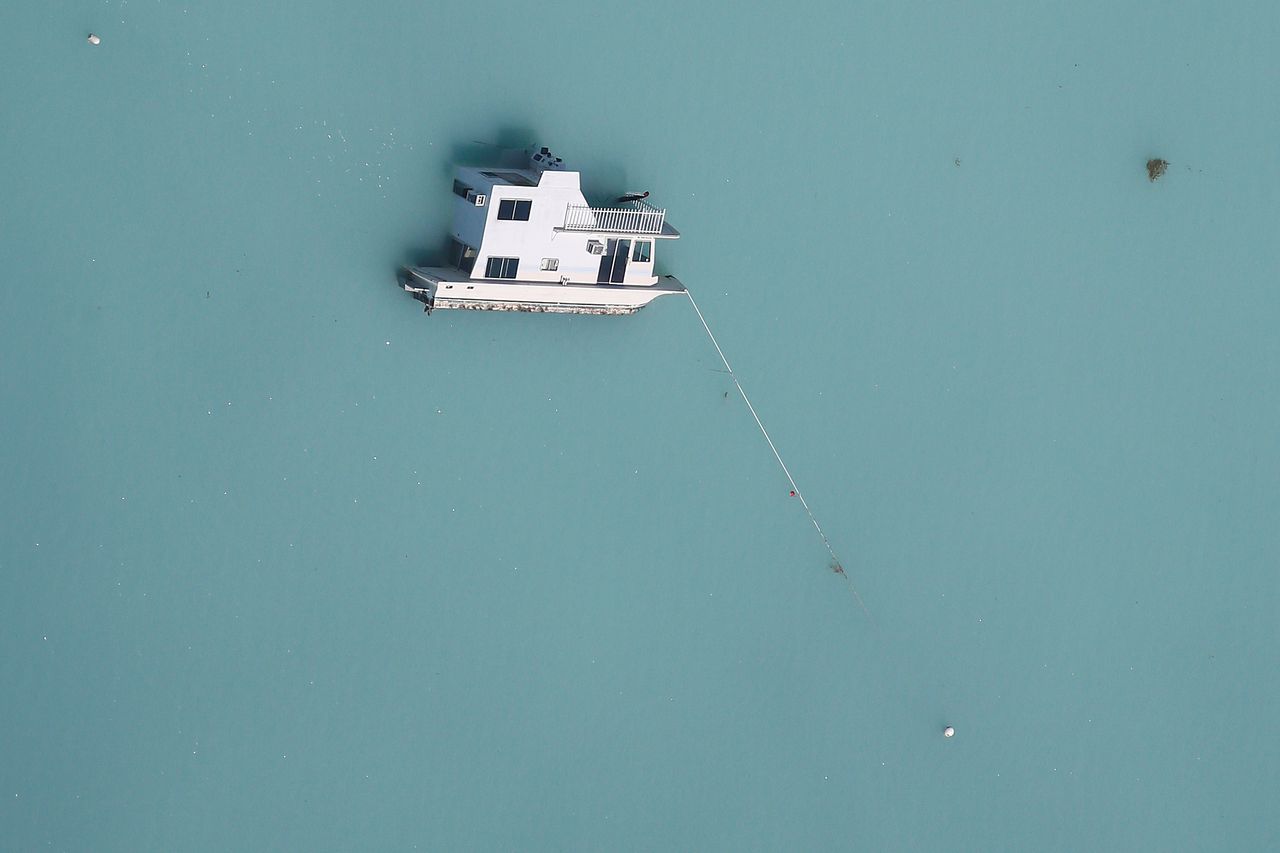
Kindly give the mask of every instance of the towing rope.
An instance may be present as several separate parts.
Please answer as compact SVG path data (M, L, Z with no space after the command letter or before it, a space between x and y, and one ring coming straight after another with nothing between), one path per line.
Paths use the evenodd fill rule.
M691 292L686 289L686 293L701 323L738 391L748 408L774 456L791 486L791 494L799 500L831 557L831 570L846 580L849 589L858 605L869 618L870 614L844 568L831 543L806 500L749 398L738 379L719 344L706 321Z

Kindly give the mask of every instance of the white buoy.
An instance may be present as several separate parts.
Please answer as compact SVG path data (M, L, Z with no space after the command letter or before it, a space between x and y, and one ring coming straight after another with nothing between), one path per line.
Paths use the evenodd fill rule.
M92 45L99 45L101 40L99 36L93 33L90 33L87 38L88 42Z
M953 726L946 726L943 731L944 737L949 738L953 737L955 733L955 730Z

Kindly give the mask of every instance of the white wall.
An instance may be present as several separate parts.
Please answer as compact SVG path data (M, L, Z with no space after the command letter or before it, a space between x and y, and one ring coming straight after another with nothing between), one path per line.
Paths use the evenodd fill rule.
M596 282L601 256L589 254L586 247L590 239L607 242L607 237L599 234L555 231L564 224L566 207L570 204L586 205L586 200L580 189L580 177L578 172L546 171L537 187L494 185L486 208L483 242L471 278L484 279L489 257L519 257L518 279L526 281L559 282L563 276L574 282ZM529 221L501 221L497 219L500 202L505 199L530 200L532 204ZM651 261L647 264L628 264L625 284L655 284ZM543 271L540 266L543 258L559 259L559 268L555 271Z

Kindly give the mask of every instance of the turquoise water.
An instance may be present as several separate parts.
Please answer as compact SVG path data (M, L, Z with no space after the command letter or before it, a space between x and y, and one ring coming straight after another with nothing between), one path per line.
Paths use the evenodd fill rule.
M1275 678L1280 548L1280 296L1277 11L1272 3L1030 4L837 3L747 11L739 4L262 4L120 1L4 5L0 22L0 389L4 398L0 551L0 848L7 850L1262 850L1280 848L1280 686ZM431 252L447 228L449 163L494 150L471 142L548 144L600 188L650 190L685 237L660 260L690 286L869 609L859 610L825 553L687 304L669 297L631 318L423 313L393 282L396 265ZM1172 165L1153 185L1143 164L1157 155Z

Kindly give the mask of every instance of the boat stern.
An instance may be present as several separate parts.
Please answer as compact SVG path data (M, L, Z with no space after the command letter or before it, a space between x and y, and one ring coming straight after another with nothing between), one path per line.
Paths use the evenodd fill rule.
M434 309L436 295L439 285L440 279L420 268L402 267L397 274L397 280L402 289L424 304L424 311L429 314Z

